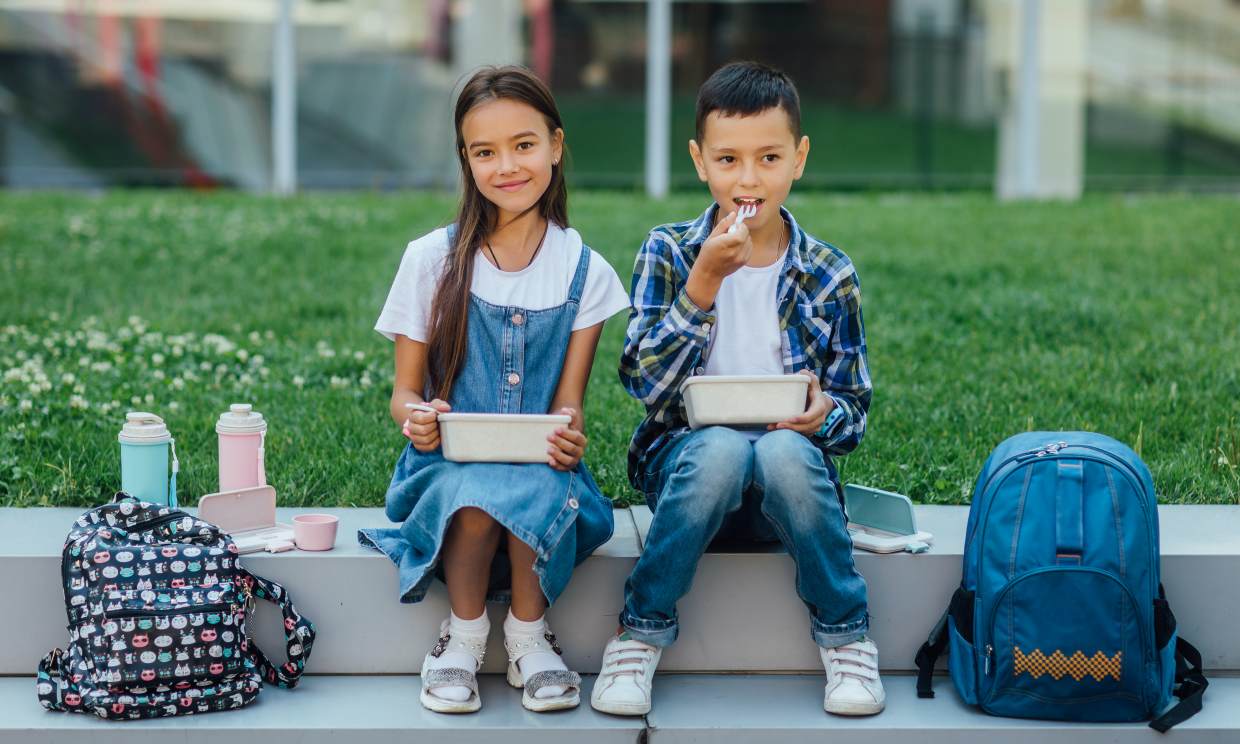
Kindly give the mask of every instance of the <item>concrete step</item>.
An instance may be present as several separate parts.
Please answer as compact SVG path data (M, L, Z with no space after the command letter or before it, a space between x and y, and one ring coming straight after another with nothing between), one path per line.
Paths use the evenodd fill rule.
M656 677L653 709L648 718L650 744L779 742L796 743L818 740L839 744L989 744L999 740L1006 744L1071 744L1161 742L1190 742L1194 744L1236 744L1240 737L1240 678L1212 679L1200 714L1164 735L1141 723L1119 724L1085 724L1000 718L987 715L959 701L947 679L937 679L935 700L917 699L914 677L886 675L887 709L879 716L864 718L842 718L825 714L822 709L824 678L806 675L673 675Z
M409 674L417 671L448 610L445 590L438 582L420 605L401 605L396 600L396 569L384 556L356 545L356 528L387 523L380 509L337 509L342 522L336 548L331 552L249 556L244 561L254 572L283 583L321 632L308 668L315 674ZM711 552L702 559L692 590L678 606L683 628L679 642L664 654L661 672L821 671L817 653L809 636L807 615L793 589L794 566L776 545L745 552ZM1233 591L1240 567L1240 506L1161 506L1160 510L1164 580L1183 635L1202 649L1207 670L1240 670L1240 637L1224 618L1240 617L1240 592ZM922 555L857 553L856 560L870 587L871 633L880 647L880 664L885 671L910 671L915 650L941 612L959 578L967 507L919 506L918 524L936 536L931 552ZM67 638L59 569L61 546L77 509L5 509L0 509L0 596L20 598L22 613L0 613L0 675L28 675L48 648L63 646ZM549 616L571 668L589 673L599 669L602 646L615 628L625 581L640 551L650 519L649 509L617 510L615 536L582 565ZM283 647L271 607L260 604L256 633L261 646L273 652ZM501 672L505 659L497 627L484 668ZM504 608L494 607L491 622L499 626ZM280 509L278 518L288 522L296 510Z
M830 741L836 744L988 744L1001 738L1005 744L1135 744L1141 742L1184 742L1192 744L1234 744L1240 740L1240 678L1212 679L1201 713L1164 736L1141 724L1080 724L995 718L960 702L947 679L938 679L939 696L933 700L916 699L912 677L889 675L884 678L888 699L886 712L872 718L844 718L828 715L821 710L824 680L820 675L672 675L656 676L653 711L645 718L625 718L597 714L586 703L572 711L536 715L522 709L517 691L509 689L498 674L481 678L482 711L474 715L450 716L427 712L417 703L417 676L311 676L296 690L265 689L256 703L243 710L185 718L113 723L87 716L45 712L36 702L32 678L0 678L0 744L43 744L91 741L95 744L160 744L171 739L188 744L216 744L225 736L230 744L269 744L274 738L310 744L359 741L419 741L426 736L437 742L577 742L728 743ZM595 680L585 677L585 699Z
M458 742L502 742L514 744L578 743L587 740L594 744L636 744L645 726L643 719L607 716L593 711L586 702L575 710L544 714L530 713L521 706L519 691L509 688L501 675L485 675L479 682L484 709L474 715L447 715L430 712L418 703L420 681L416 675L350 676L314 675L292 691L267 687L255 703L241 710L190 717L117 723L82 715L43 711L35 696L32 679L0 678L0 744L161 744L172 740L183 744L269 744L280 741L314 744L367 742L426 741L447 744Z

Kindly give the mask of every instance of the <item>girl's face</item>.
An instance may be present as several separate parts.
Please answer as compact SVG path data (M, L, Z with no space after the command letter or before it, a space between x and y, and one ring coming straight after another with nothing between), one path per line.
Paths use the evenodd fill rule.
M501 210L501 217L520 213L537 204L551 182L553 165L558 164L562 154L564 134L562 130L549 131L546 119L535 109L527 104L509 99L496 99L476 106L467 113L462 121L464 152L475 184L483 196Z

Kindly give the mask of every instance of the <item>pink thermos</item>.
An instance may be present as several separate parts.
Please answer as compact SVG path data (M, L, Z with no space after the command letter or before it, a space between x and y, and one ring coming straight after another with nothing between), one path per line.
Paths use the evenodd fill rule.
M251 404L230 404L230 410L220 416L216 429L219 441L219 491L226 491L267 485L264 463L264 448L267 426L261 414L253 411Z

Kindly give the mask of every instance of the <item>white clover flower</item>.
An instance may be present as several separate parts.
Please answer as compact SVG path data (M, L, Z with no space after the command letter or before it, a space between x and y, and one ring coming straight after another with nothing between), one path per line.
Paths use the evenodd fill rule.
M135 395L130 398L132 404L136 406L142 404L142 397Z
M154 379L159 380L163 380L166 376L164 372L159 369L157 369L152 372Z
M153 394L149 393L147 393L144 397L145 402L148 403L152 403L154 402L154 398Z
M42 390L41 386L37 383L33 383L28 386L28 390L30 394L35 396L39 395Z
M107 361L101 361L91 365L91 370L97 373L103 373L108 371L112 368L112 364Z
M61 377L61 382L65 384L70 384L74 383L76 379L72 373L65 372Z
M210 362L206 361L200 362L199 368L203 371L210 371L213 366Z
M332 375L330 378L330 383L333 388L345 388L348 384L348 380L345 378Z
M77 343L77 338L70 336L65 339L65 345L70 348L76 347Z
M257 344L261 342L262 338L258 331L253 331L248 334L248 338L251 343Z
M172 353L174 357L179 357L183 356L184 352L184 348L181 344L177 344L172 347Z
M265 379L269 376L270 372L269 368L265 367L261 367L258 371L261 378Z
M70 399L69 404L71 409L84 409L89 407L89 403L80 395L74 394Z
M363 374L359 381L362 387L370 387L372 384L372 380L368 374Z
M251 359L251 364L255 366L262 366L265 361L265 357L261 354L255 354Z
M332 358L336 356L335 350L325 346L320 346L317 350L318 356L325 358Z
M6 370L3 377L3 381L7 383L23 379L24 373L20 367L15 367Z
M181 377L177 377L172 380L172 385L174 389L179 390L184 389L185 385L185 381Z
M245 349L241 348L236 351L236 356L238 360L242 362L246 362L249 357L249 352Z
M79 394L84 394L86 389L84 384L80 383L73 386L73 392Z
M304 387L305 383L305 379L299 375L294 375L292 379L293 385L300 389Z
M84 356L79 358L78 363L78 367L86 367L90 365L91 361L90 356Z
M248 386L253 385L255 381L253 377L248 373L244 373L239 376L238 380L238 384L244 386Z
M28 412L33 408L33 404L31 400L27 399L22 399L19 404L19 410L22 412Z
M142 321L141 317L134 315L130 315L127 320L129 325L134 326L141 325Z
M179 402L173 401L168 404L168 408L172 411L175 411L179 409Z
M160 353L156 353L152 355L151 360L154 365L159 366L163 364L165 360L164 355Z
M363 351L358 350L353 353L353 358L358 361L361 361L366 357Z

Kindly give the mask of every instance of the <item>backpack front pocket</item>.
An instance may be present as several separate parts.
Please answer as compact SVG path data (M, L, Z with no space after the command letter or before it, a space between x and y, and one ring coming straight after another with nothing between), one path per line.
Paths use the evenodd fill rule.
M239 621L240 604L229 601L188 606L162 593L153 603L138 606L140 600L121 600L122 608L108 610L99 632L89 643L95 681L101 687L112 687L175 685L185 679L224 678L245 670L244 633ZM224 600L233 596L230 590Z
M1056 566L1031 571L1009 582L999 591L991 609L983 653L983 708L992 714L1017 717L1091 721L1132 721L1147 718L1149 707L1144 695L1148 652L1142 617L1130 589L1112 573L1094 568Z

